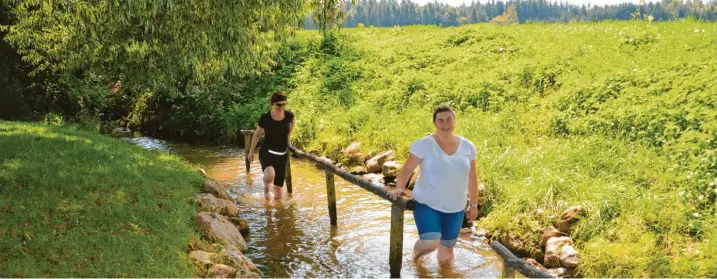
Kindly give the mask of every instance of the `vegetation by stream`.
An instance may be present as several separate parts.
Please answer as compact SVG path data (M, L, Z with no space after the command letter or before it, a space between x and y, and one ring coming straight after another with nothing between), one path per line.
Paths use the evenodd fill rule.
M714 78L717 73L717 24L692 21L681 21L653 24L639 21L553 25L539 24L509 26L475 25L452 28L427 27L363 28L344 30L344 36L317 46L315 34L305 33L293 45L301 54L294 64L266 81L264 86L289 88L289 108L297 113L295 143L310 151L315 150L332 158L341 159L340 150L354 141L362 142L363 151L397 150L399 158L407 156L409 143L431 131L431 108L440 103L449 103L458 110L458 133L477 143L479 178L485 183L489 202L488 215L480 224L497 235L509 232L517 234L528 247L537 243L543 227L553 224L562 211L573 205L581 205L587 212L572 235L582 256L581 273L587 277L692 276L717 276L715 260L717 176L717 83Z
M198 193L203 178L187 163L176 156L164 153L149 151L117 139L110 138L72 126L61 126L0 121L0 229L0 277L192 277L198 273L187 257L189 243L200 238L193 228L192 217L196 209L188 199Z
M289 92L289 109L296 113L295 145L307 151L315 151L348 164L339 151L354 141L362 142L360 152L396 150L400 160L406 157L409 143L431 131L430 115L435 104L450 103L458 112L458 133L473 141L478 149L478 176L486 186L486 216L479 224L496 236L514 233L526 247L535 247L542 229L553 224L564 209L579 204L586 212L571 235L583 259L578 271L586 277L717 277L717 80L717 24L689 19L655 22L639 14L632 21L549 24L538 23L514 25L475 24L456 27L421 26L384 28L361 27L336 32L300 31L291 28L305 16L304 1L267 1L250 9L236 5L210 6L208 1L121 3L119 8L110 1L41 3L29 1L0 1L0 52L10 58L1 62L3 73L0 83L10 89L2 91L1 118L55 123L69 120L89 130L108 132L116 127L129 127L157 137L190 140L234 141L238 130L254 128L259 115L268 109L267 98L274 89ZM174 157L145 153L84 131L3 121L0 125L0 202L0 210L14 213L2 219L0 273L15 276L189 276L193 273L178 251L191 235L189 219L163 217L192 216L185 199L197 191L190 186L200 178ZM133 237L120 248L105 243L120 243L111 232L119 228ZM131 262L155 253L156 248L163 250L162 256L148 257L169 265ZM235 17L248 18L263 25L234 21ZM146 202L139 208L136 200L157 192ZM122 258L106 251L129 249ZM158 224L171 229L156 235ZM315 12L327 8L312 1ZM169 172L151 172L147 165ZM69 234L59 239L63 227ZM138 188L140 182L155 186ZM35 270L33 275L16 270Z

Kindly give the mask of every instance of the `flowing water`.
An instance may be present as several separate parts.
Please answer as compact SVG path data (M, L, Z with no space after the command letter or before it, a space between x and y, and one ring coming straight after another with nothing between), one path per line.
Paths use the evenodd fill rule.
M241 217L247 220L251 228L251 234L246 239L249 248L245 254L260 268L263 277L353 277L389 277L390 203L336 176L336 190L338 227L331 227L329 222L325 180L325 174L312 164L292 158L293 194L287 195L280 201L268 202L264 199L261 169L256 158L249 172L245 170L243 149L233 146L194 146L172 143L145 137L126 139L147 149L157 149L176 154L204 169L209 177L231 183L230 195L237 199ZM501 261L488 245L484 238L472 230L465 229L461 232L455 252L455 258L451 269L439 268L435 253L429 254L419 266L410 260L413 244L417 239L417 232L412 214L407 210L405 217L402 277L449 277L454 278L499 277L502 266Z

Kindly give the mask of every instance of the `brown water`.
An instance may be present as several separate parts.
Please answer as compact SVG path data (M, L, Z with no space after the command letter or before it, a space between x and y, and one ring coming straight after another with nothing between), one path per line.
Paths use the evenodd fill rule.
M141 137L127 140L149 149L157 149L177 154L204 169L211 178L231 183L231 196L237 199L241 217L247 220L251 227L250 236L246 239L249 248L245 254L258 265L263 277L353 277L389 277L389 264L390 203L377 197L363 189L336 177L337 212L338 226L331 228L329 221L325 183L325 174L311 164L296 159L292 159L293 194L285 196L282 201L268 202L263 197L262 173L257 159L248 174L245 170L243 149L233 146L196 146L169 143L151 138ZM452 270L440 269L434 253L427 256L424 262L418 267L410 260L413 244L418 238L412 213L408 210L405 215L403 268L401 273L402 277L449 277L454 278L499 277L502 266L496 255L481 236L473 230L464 229L460 234Z

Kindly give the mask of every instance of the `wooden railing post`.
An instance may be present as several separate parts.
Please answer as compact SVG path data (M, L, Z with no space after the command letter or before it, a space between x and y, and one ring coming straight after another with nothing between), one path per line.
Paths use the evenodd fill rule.
M402 266L403 244L404 218L404 208L400 204L394 203L391 207L391 219L390 242L390 252L389 256L390 272L391 278L399 278Z
M504 278L515 278L515 270L514 268L510 266L508 262L504 260L503 263L503 268L501 277Z
M250 165L249 156L251 141L251 134L247 132L243 131L244 137L245 158L246 172L248 172L250 171Z
M290 195L292 192L292 185L291 166L291 152L287 150L286 172L286 176L285 174L287 189L287 191Z
M330 217L330 221L332 226L337 226L336 198L335 193L334 175L330 170L326 169L326 185L327 189L328 207Z

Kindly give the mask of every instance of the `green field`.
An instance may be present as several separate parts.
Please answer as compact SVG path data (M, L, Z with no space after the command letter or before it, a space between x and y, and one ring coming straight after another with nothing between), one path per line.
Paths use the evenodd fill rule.
M358 140L363 152L396 149L400 161L406 158L410 143L432 131L431 114L436 105L447 102L457 110L457 133L476 143L479 178L486 186L487 216L478 223L495 235L516 233L529 245L536 245L541 228L551 225L566 208L579 204L587 212L572 235L583 261L578 270L584 277L717 277L717 41L717 24L692 20L662 22L634 21L588 23L499 25L483 24L448 27L424 26L346 29L325 40L317 31L302 31L281 45L267 35L252 49L226 61L210 40L224 31L191 34L202 37L207 49L192 51L171 40L147 40L135 45L135 37L117 38L112 27L127 28L145 35L180 37L183 26L163 25L170 31L137 31L120 17L97 25L104 36L87 37L119 56L106 57L98 51L88 60L59 42L18 46L24 51L42 50L33 67L48 67L42 86L17 87L17 101L27 102L25 119L34 119L63 107L69 114L64 117L107 131L120 124L155 132L157 136L224 141L234 140L238 130L255 128L259 115L268 109L268 95L276 89L289 92L289 108L297 114L293 143L305 151L316 151L342 161L339 150ZM199 237L191 229L192 206L188 202L202 179L177 157L148 151L72 127L0 121L0 277L188 277L197 273L186 259L186 245ZM31 23L17 37L34 36ZM84 21L76 21L77 34L84 34ZM229 70L258 74L231 76ZM167 45L182 51L178 54L164 50ZM41 15L22 17L32 23ZM47 74L56 70L63 78ZM54 48L65 50L55 57Z
M534 24L503 26L483 24L446 28L428 26L344 29L337 39L321 43L318 32L305 32L292 42L293 58L277 74L258 81L256 88L284 88L289 90L289 108L296 113L297 124L294 139L297 146L339 158L339 150L353 141L361 141L363 151L395 149L403 160L411 142L432 131L431 114L435 105L448 102L458 111L457 133L473 141L478 149L479 179L486 184L489 215L479 223L495 234L515 232L528 242L537 243L540 229L551 224L568 206L581 205L588 212L572 235L584 261L579 270L585 277L717 277L717 211L715 207L717 166L717 24L686 20L655 24L644 21L560 24ZM262 96L253 107L258 112L266 103ZM541 218L535 212L540 208L546 212Z
M192 218L195 210L189 199L198 192L202 179L190 166L176 156L144 150L137 146L115 139L84 131L74 126L61 127L49 125L0 121L0 221L0 277L193 277L197 271L187 258L188 243L199 238L193 229Z

